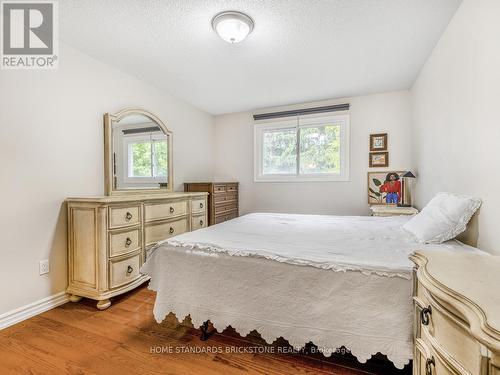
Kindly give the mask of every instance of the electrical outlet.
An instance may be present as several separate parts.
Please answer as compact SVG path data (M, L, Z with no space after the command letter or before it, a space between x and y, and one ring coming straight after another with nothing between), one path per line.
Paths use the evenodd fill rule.
M48 259L40 261L39 262L39 275L41 275L46 274L50 272L49 261Z

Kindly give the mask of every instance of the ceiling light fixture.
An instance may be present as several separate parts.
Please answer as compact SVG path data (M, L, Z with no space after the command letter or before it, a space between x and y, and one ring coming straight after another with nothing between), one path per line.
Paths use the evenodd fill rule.
M244 40L252 31L254 27L254 21L247 15L241 12L235 11L226 11L216 14L212 20L212 26L215 32L225 41L231 43L238 43Z

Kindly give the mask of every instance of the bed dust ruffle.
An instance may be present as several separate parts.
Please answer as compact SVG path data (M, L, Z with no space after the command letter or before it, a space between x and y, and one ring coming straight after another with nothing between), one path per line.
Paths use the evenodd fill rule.
M219 332L230 326L243 336L255 329L269 344L279 337L285 338L294 347L298 349L311 341L327 356L341 346L346 346L360 362L364 362L378 352L386 355L397 368L402 368L412 357L412 316L411 281L405 278L368 275L357 272L335 272L308 266L299 266L251 257L238 257L217 253L198 252L165 244L153 252L141 271L152 277L149 287L157 292L154 310L155 321L160 322L172 311L180 322L189 314L195 327L201 326L205 320L210 320Z

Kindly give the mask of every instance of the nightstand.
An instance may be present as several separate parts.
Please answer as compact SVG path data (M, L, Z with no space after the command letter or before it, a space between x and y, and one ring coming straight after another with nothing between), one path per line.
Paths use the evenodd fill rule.
M411 216L416 214L420 211L413 207L400 207L393 205L371 205L370 208L372 216L378 216L383 217L392 216L407 215Z

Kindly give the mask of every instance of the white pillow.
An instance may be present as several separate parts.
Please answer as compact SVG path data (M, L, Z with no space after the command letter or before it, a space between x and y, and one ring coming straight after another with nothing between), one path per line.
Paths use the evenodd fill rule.
M450 193L438 193L421 212L416 215L403 225L403 229L412 234L420 243L440 243L454 238L465 230L467 224L473 215L481 205L481 199L458 195Z

